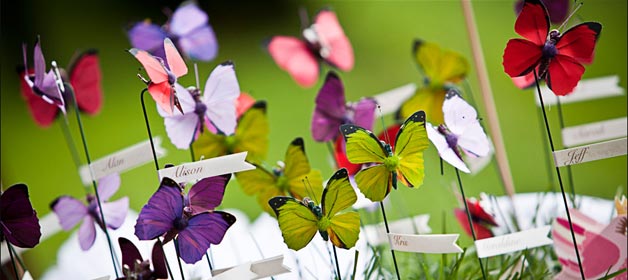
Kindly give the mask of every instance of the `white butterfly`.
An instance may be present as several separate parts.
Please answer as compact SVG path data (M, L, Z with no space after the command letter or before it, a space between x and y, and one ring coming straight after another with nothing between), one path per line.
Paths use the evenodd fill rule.
M429 123L426 124L427 133L430 140L436 147L441 158L458 169L466 173L470 173L469 169L463 160L462 152L471 157L483 157L489 155L490 145L487 136L479 122L476 110L461 97L458 92L454 90L450 90L446 95L442 108L443 110L445 123L438 126L434 126Z

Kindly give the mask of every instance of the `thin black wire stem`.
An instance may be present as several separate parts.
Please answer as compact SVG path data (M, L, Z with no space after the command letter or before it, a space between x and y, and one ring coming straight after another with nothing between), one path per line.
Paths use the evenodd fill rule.
M567 174L569 181L569 185L571 193L570 199L574 208L577 208L575 198L576 200L575 184L574 182L572 169L570 165L565 166L567 170ZM559 123L561 131L565 128L564 115L563 116L562 106L560 100L560 98L557 98L557 106L559 119Z
M339 264L337 256L336 247L332 244L333 253L334 255L335 263L337 274L338 280L342 280L341 274L339 266Z
M383 217L386 230L387 234L387 236L390 232L388 224L387 219L385 212L383 201L380 201L380 206ZM393 249L391 247L391 252L395 269L396 275L398 280L401 280L395 253Z

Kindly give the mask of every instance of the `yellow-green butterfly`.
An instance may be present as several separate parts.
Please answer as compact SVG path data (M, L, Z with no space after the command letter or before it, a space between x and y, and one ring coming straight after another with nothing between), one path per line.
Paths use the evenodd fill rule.
M276 196L280 196L289 195L298 199L302 199L309 194L317 197L321 196L323 179L319 170L312 169L306 156L303 139L299 137L293 140L288 147L285 157L285 161L280 163L270 171L259 165L254 163L257 169L236 173L236 178L246 194L251 195L256 195L259 203L266 212L273 214L268 204L269 199ZM304 184L306 177L311 189Z
M461 55L453 51L441 49L437 44L421 41L423 40L415 40L413 50L413 55L418 67L424 78L424 84L418 88L413 96L404 102L399 112L399 118L405 119L418 110L425 110L429 121L433 123L444 123L443 119L442 106L447 90L454 84L458 83L465 78L469 70L469 65L466 59Z
M374 165L361 170L356 174L355 179L359 189L364 195L372 201L382 201L390 191L392 187L396 189L398 177L407 187L418 187L423 184L424 174L424 168L423 151L428 147L429 143L425 126L425 111L418 111L413 114L403 123L396 136L393 149L390 144L379 140L372 132L354 125L342 125L340 129L346 142L346 152L348 160L355 164L365 164L374 163Z
M358 240L360 229L360 222L359 213L352 211L341 213L340 212L352 206L356 202L357 197L350 183L347 170L342 168L333 175L328 182L322 194L322 205L318 206L315 202L307 197L300 201L291 197L274 197L267 202L276 213L284 241L288 247L294 250L299 250L307 245L318 231L325 241L331 240L334 246L346 249L352 248Z
M266 101L258 101L239 118L237 127L234 134L230 135L215 134L207 130L204 131L192 145L193 148L198 157L202 155L205 159L239 152L248 151L247 157L247 161L252 162L260 162L266 158L268 147L268 139L269 127L268 120L266 116Z

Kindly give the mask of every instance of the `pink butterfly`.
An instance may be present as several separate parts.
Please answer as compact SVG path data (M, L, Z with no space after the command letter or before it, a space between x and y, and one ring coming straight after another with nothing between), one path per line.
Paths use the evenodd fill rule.
M626 234L626 228L628 221L626 214L616 216L607 226L592 219L575 209L569 209L585 276L588 279L597 279L608 274L610 274L627 267L627 254L628 238ZM573 244L568 221L564 218L557 218L552 226L552 237L554 241L554 249L563 268L556 279L581 279L579 268ZM615 279L627 279L628 274L625 272L615 277Z
M62 196L53 201L50 206L59 219L62 228L67 231L71 230L77 224L82 221L81 225L78 232L78 237L81 249L85 251L89 250L94 243L96 236L96 232L95 223L104 231L105 225L101 219L98 203L94 195L88 194L86 198L88 204L86 205L81 201L75 198L68 196ZM123 224L129 207L129 201L128 197L124 197L116 201L108 202L109 198L117 191L120 185L120 179L119 174L115 173L102 178L98 182L98 193L100 197L102 208L105 217L106 227L113 229L117 229Z
M179 77L187 74L188 69L183 59L172 42L169 38L164 38L164 45L165 55L167 61L163 61L160 57L153 56L146 51L134 48L128 50L142 65L146 71L150 79L147 83L149 92L158 105L171 116L175 105L182 113L183 111L176 95L175 83Z
M352 47L342 28L339 23L335 13L329 10L322 10L315 16L314 23L309 27L304 29L302 33L304 40L288 36L273 36L266 46L270 54L280 68L288 72L295 81L302 87L312 87L317 81L320 73L319 62L321 60L343 71L350 71L354 65L354 55Z

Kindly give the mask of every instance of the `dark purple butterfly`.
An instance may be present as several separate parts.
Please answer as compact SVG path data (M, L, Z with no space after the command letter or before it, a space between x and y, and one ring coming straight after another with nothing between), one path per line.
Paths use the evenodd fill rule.
M94 243L96 236L96 232L95 223L104 231L105 226L101 218L97 200L95 195L89 194L86 196L87 205L75 198L68 196L62 196L53 201L50 206L57 216L61 226L66 231L70 230L77 224L82 221L78 234L79 241L81 249L85 251L91 248ZM102 178L98 182L98 193L100 197L107 228L115 229L119 228L124 222L129 206L129 201L128 197L124 197L116 201L106 202L118 189L120 185L120 179L119 174L115 173Z
M334 140L340 135L339 126L343 124L354 124L370 130L372 128L376 103L373 99L368 98L364 98L355 103L346 103L345 98L343 85L339 77L335 73L330 71L327 75L326 79L316 98L316 106L313 115L311 129L314 140L320 142L325 142Z
M151 240L163 235L165 244L177 236L181 259L190 264L195 263L200 260L212 244L219 244L230 226L237 221L235 217L228 213L214 210L221 203L226 185L232 175L228 174L203 179L196 183L184 197L180 184L169 178L163 178L158 189L141 210L135 226L135 235L141 240Z
M136 23L128 32L128 36L134 48L145 50L158 57L165 58L165 54L163 46L163 42L166 37L171 38L182 52L188 57L196 60L207 61L214 59L217 54L218 46L214 32L212 28L208 23L208 17L206 13L198 7L196 3L192 1L188 1L181 4L175 11L167 23L161 27L146 21Z
M29 199L28 189L25 184L15 184L9 188L0 195L0 241L5 239L12 244L18 247L25 248L32 248L39 243L41 235L40 227L36 212L33 208Z
M65 114L65 103L61 92L57 84L57 78L52 69L46 74L46 63L41 48L39 36L34 48L33 60L34 58L34 75L28 75L26 71L23 79L36 95L40 96L47 103L55 105ZM28 68L26 49L26 45L23 43L23 53L24 67Z
M547 9L548 13L549 13L550 21L555 24L561 24L567 17L570 5L570 0L541 0ZM519 0L515 2L515 11L517 15L521 12L525 1L523 0Z
M127 279L140 279L144 280L167 279L168 277L164 251L161 242L156 241L153 247L151 259L152 261L153 269L151 270L149 261L143 259L139 251L131 241L125 238L121 237L118 240L122 255L123 273L125 277L118 278L118 280Z

